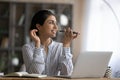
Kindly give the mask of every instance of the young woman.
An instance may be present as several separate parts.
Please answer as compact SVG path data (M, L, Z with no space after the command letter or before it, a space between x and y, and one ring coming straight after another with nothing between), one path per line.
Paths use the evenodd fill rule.
M30 35L32 40L32 42L24 45L22 49L24 62L26 67L26 71L30 73L45 74L49 76L52 76L60 74L61 75L69 75L71 74L73 70L72 55L70 49L70 45L72 40L78 36L78 34L73 34L73 32L70 28L64 29L64 37L62 43L58 42L52 40L53 37L56 37L56 34L58 30L58 27L56 19L55 14L48 10L40 10L34 15L32 19L30 31Z

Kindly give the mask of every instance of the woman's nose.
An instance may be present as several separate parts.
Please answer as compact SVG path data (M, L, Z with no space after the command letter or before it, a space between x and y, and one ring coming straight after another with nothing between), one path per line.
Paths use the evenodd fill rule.
M54 24L54 28L57 29L58 29L58 25L56 24Z

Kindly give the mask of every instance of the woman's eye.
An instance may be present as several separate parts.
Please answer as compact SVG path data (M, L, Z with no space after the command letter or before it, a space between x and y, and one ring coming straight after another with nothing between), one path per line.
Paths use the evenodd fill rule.
M49 24L56 24L52 21L50 21Z
M49 21L49 24L53 24L53 22L51 21Z
M48 24L57 25L57 22L51 21L49 21Z

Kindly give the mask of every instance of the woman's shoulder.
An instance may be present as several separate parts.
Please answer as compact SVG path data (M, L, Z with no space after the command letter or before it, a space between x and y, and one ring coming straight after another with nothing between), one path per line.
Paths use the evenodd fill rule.
M35 46L34 47L34 42L29 42L31 43L27 43L23 45L23 49L25 47L34 48Z

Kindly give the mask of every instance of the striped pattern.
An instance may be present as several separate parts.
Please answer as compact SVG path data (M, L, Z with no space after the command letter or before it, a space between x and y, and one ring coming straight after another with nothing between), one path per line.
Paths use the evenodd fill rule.
M35 43L33 42L26 44L23 46L22 51L24 62L24 63L26 67L26 71L30 73L46 74L46 75L50 76L54 76L59 74L64 75L71 75L71 74L73 70L72 55L70 49L70 48L63 47L63 44L58 42L52 41L52 42L48 47L48 54L46 55L44 48L43 49L42 44L40 48L35 48Z

